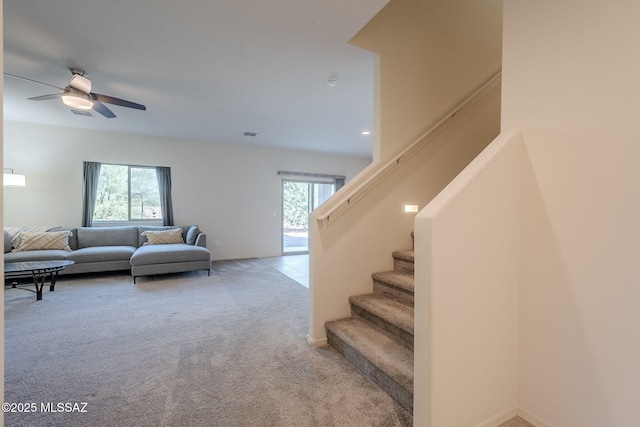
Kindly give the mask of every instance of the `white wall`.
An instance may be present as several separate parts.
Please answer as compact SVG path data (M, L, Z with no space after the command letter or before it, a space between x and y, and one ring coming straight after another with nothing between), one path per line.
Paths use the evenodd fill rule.
M315 219L333 207L335 201L342 201L339 193L314 213L310 222L311 238L311 273L310 277L311 303L309 330L309 340L316 345L326 340L325 321L350 316L348 296L372 292L371 273L393 269L392 251L411 248L414 215L403 214L403 203L416 203L421 209L456 176L497 134L499 128L500 88L496 87L443 131L435 136L429 135L430 143L406 162L388 178L368 193L327 228L322 228ZM345 186L343 196L347 197L359 184L357 179ZM378 165L373 164L367 169L374 168Z
M0 319L0 376L4 379L4 315ZM0 29L3 25L3 0L0 0ZM3 32L0 30L0 55L3 55ZM0 396L2 396L4 403L4 380L0 385ZM3 132L0 135L0 149L4 143ZM3 95L4 88L3 81L0 84L0 95ZM4 314L4 298L0 303L0 309ZM4 414L0 418L0 427L4 427ZM3 212L0 212L0 222L3 221ZM0 262L4 269L4 257ZM0 189L0 194L4 194L4 188ZM0 112L3 112L3 105L0 105ZM3 124L0 124L0 133L3 129ZM3 70L3 64L0 64L0 70ZM4 155L0 152L0 160Z
M24 188L7 188L4 195L4 226L44 225L80 226L82 207L81 197L83 161L160 166L170 166L172 170L172 189L175 224L198 224L208 237L208 244L214 259L232 259L253 257L276 256L281 254L281 178L277 174L278 170L346 175L348 180L369 164L370 159L366 159L201 142L166 139L12 122L4 122L4 166L26 175L28 185Z
M375 72L375 133L374 162L365 172L372 173L416 141L498 72L500 68L501 22L502 0L481 2L462 0L456 3L427 0L415 1L391 0L349 43L378 53ZM322 343L326 338L323 322L349 315L348 297L353 294L370 292L372 288L371 273L392 268L391 251L409 248L413 221L401 211L403 203L417 203L422 207L433 197L484 147L497 135L499 126L499 99L490 95L476 112L441 135L423 153L367 196L326 230L312 220L310 269L311 306L308 338L314 344ZM349 184L342 194L357 189Z
M501 61L502 19L502 0L452 0L448 1L422 0L417 1L391 0L349 43L379 53L376 67L375 128L374 161L386 162L416 140L452 109L500 71Z
M509 129L514 127L548 129L586 133L594 131L624 136L636 135L640 129L637 113L640 103L640 85L636 76L640 75L640 58L636 55L639 27L640 3L634 0L621 0L612 3L600 0L542 0L531 3L525 0L504 0L503 87L502 129Z
M638 395L640 388L640 329L636 327L640 320L640 292L638 288L638 255L640 251L640 197L639 146L636 140L600 138L592 135L559 134L555 132L530 130L525 132L527 159L523 169L523 200L520 317L518 405L523 416L540 426L572 427L625 426L640 418Z
M638 402L640 346L640 292L638 288L638 255L640 251L640 142L640 122L637 117L640 106L640 58L637 54L637 41L640 37L640 3L632 0L609 2L597 0L531 1L525 0L505 0L503 70L503 129L524 127L526 159L523 169L522 244L519 319L518 396L519 413L540 427L619 427L637 424L640 414Z

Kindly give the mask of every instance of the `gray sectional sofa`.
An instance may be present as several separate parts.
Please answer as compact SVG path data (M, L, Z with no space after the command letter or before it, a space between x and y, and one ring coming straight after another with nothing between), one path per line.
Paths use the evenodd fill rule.
M173 227L125 226L127 227L103 227L53 228L46 232L68 232L68 247L64 249L40 249L36 246L25 250L15 250L19 245L19 232L12 235L5 228L4 233L4 263L27 261L58 260L71 260L76 263L67 267L59 274L68 274L130 270L135 283L137 277L143 276L199 270L206 270L210 275L211 265L211 255L206 246L206 236L197 226ZM182 235L182 243L149 244L145 231L171 231ZM174 229L181 229L181 234Z

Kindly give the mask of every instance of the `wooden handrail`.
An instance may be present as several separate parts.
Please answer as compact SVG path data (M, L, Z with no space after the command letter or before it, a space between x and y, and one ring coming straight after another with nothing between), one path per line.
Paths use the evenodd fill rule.
M366 168L344 188L344 195L337 193L338 198L331 198L315 211L314 215L322 227L328 227L346 212L356 203L364 197L417 153L424 148L455 121L498 86L501 84L501 71L480 88L429 129L390 161L381 166L376 164Z

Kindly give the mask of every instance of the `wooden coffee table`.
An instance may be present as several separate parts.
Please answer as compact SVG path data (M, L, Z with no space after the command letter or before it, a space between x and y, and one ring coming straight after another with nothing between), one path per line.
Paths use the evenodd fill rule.
M66 260L55 260L51 261L36 261L4 263L4 271L5 279L23 277L30 274L33 278L35 287L36 297L37 300L42 300L42 293L47 277L49 277L49 290L54 291L58 273L66 267L75 263L74 261ZM4 286L18 287L18 283L14 282Z

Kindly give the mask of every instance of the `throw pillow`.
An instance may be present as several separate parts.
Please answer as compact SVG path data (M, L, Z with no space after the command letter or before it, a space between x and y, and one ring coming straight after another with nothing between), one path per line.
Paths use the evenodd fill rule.
M187 234L186 243L190 245L194 245L197 239L197 237L200 232L200 228L196 225L191 227L190 228Z
M68 231L59 231L55 232L21 232L19 236L19 244L15 251L51 250L60 250L71 251L69 244L69 237L72 233Z
M23 232L41 232L54 231L52 230L60 227L44 226L32 226L30 227L4 227L4 229L9 235L11 241L11 245L14 251L19 247L20 241L20 234Z
M147 230L141 234L147 238L147 241L143 245L154 244L165 244L180 243L184 243L184 240L182 236L183 230L179 228L167 230L159 231L153 231Z
M5 228L4 233L4 253L12 252L11 251L12 247L11 242L11 238L9 234Z

